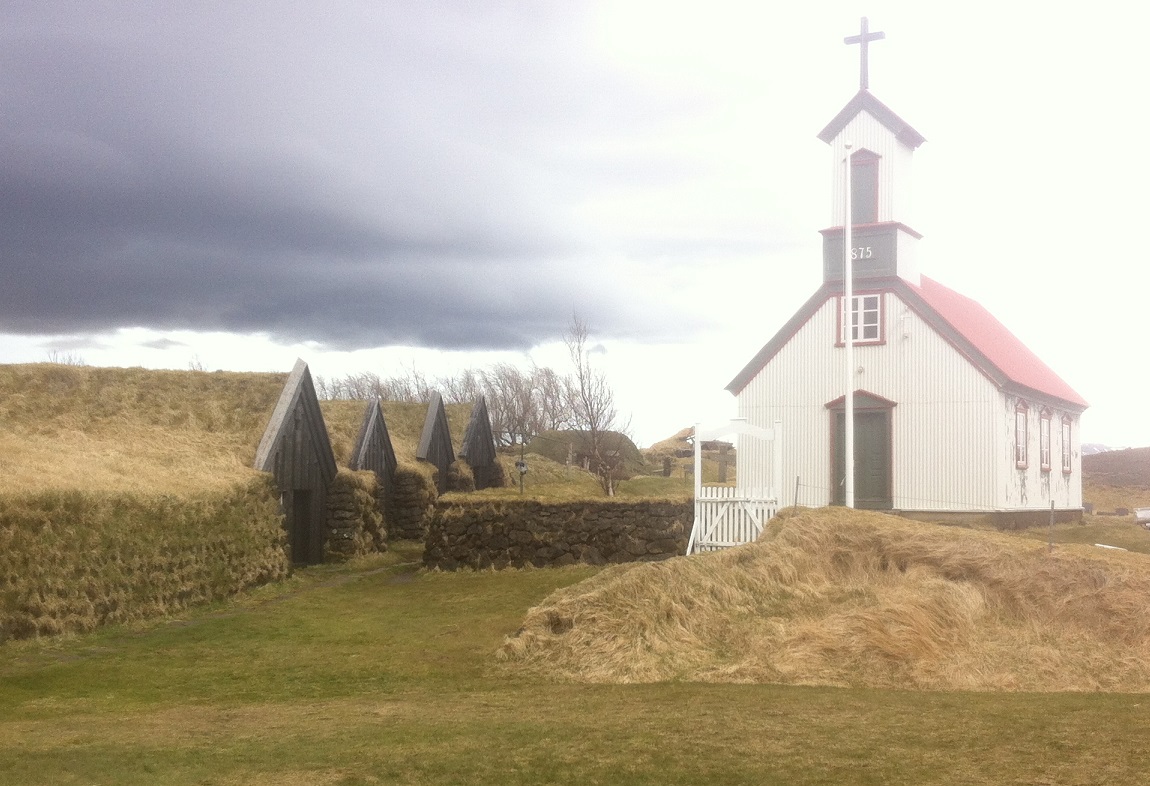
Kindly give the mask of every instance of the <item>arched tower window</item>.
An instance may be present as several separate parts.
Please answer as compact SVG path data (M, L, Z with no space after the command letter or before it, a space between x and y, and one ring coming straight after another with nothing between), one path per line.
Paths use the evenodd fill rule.
M851 156L851 191L852 225L877 223L878 218L878 177L880 156L863 148Z

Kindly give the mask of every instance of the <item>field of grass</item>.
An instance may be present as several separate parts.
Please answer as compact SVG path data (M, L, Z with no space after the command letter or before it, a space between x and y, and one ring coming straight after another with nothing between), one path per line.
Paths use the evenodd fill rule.
M532 679L495 660L494 653L527 613L553 590L593 575L593 568L441 574L416 572L419 548L400 543L392 552L353 564L310 569L232 602L163 622L69 638L11 643L0 648L0 770L5 784L403 784L450 783L535 784L1131 784L1144 782L1149 763L1147 695L924 692L713 684L585 685Z
M388 552L348 564L314 567L221 604L176 612L167 619L0 646L0 784L353 784L397 783L600 784L1118 784L1147 782L1150 693L1010 693L703 683L681 679L634 685L575 683L496 656L554 591L600 575L594 567L448 574L418 571L421 547L401 541ZM227 487L252 475L251 458L286 375L91 369L44 365L0 368L1 472L17 492L52 493L62 486L95 492L158 489L174 494ZM1150 554L1150 533L1112 517L1088 517L1085 523L1033 529L1008 537L1063 543L1106 544ZM525 493L550 500L600 495L589 474L530 456ZM413 455L427 407L384 404L396 452ZM361 402L324 402L336 454L349 453L364 409ZM637 477L620 485L619 496L689 496L688 478ZM510 487L481 494L519 494L513 456L504 456ZM467 422L464 408L447 409L457 443ZM1077 602L1093 602L1099 588L1087 581ZM637 614L652 603L648 596L632 595ZM1124 502L1127 486L1118 486L1110 506ZM1108 471L1107 482L1130 483Z

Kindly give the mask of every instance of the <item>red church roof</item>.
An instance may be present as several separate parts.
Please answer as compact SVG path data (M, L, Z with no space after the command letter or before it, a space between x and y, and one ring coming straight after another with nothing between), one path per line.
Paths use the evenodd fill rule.
M1008 381L1084 408L1088 406L1087 402L979 303L923 275L920 286L906 284L911 291L917 293L930 308L973 346Z

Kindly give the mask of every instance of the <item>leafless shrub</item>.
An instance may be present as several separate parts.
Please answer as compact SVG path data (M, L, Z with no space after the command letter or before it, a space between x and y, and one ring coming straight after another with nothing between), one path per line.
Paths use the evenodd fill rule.
M70 351L63 351L52 349L47 354L48 362L54 364L81 367L88 365L83 357L78 353Z

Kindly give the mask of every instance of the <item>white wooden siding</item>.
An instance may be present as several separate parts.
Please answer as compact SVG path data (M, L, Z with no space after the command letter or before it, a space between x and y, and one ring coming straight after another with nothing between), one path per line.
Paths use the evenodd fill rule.
M898 140L896 136L869 113L862 111L832 141L832 194L831 226L844 226L844 198L845 172L843 163L846 153L844 142L852 142L852 151L866 149L880 155L877 222L898 221L910 225L911 191L911 164L913 151Z
M884 345L855 347L855 387L897 402L892 412L892 491L894 508L906 510L990 510L998 508L999 476L990 458L999 453L1001 395L995 385L890 292L883 295ZM830 415L824 404L844 394L846 383L844 349L834 346L836 298L831 297L743 390L738 398L738 414L756 425L769 426L776 418L783 421L788 437L783 441L783 506L794 504L795 476L799 476L799 505L823 505L831 501ZM738 478L760 486L770 457L739 446Z
M1002 424L1000 429L1001 447L998 460L1001 469L998 504L1002 509L1048 510L1052 500L1057 509L1072 509L1082 507L1082 490L1081 457L1078 416L1037 397L1025 397L1003 394L1001 398ZM1015 459L1015 411L1020 400L1028 406L1028 467L1018 470ZM1051 463L1049 471L1042 471L1040 455L1040 418L1044 406L1051 411ZM1062 435L1061 426L1063 416L1071 417L1071 474L1065 476L1062 471Z

